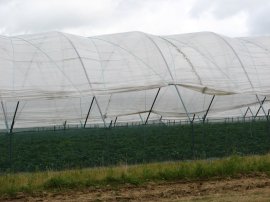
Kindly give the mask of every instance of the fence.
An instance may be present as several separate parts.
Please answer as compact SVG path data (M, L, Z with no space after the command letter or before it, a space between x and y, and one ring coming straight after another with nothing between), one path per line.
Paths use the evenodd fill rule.
M116 127L104 128L95 127L81 128L78 126L60 126L29 129L29 131L23 131L10 134L2 134L0 137L0 168L1 172L6 172L35 171L51 169L58 170L63 169L87 167L106 166L121 164L132 164L163 161L188 160L195 159L218 158L235 154L241 155L256 154L262 154L270 151L270 125L268 117L254 117L242 118L213 119L208 119L204 122L194 119L194 122L174 120L151 122L147 125L138 122L134 123L125 123L116 125Z

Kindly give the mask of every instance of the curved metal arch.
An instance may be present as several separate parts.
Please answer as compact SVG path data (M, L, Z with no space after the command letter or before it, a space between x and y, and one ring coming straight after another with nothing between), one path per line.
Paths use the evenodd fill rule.
M99 61L101 69L102 69L102 67L101 56L98 48L94 41L90 38L87 37L86 39L90 40L93 45L95 48L97 52L99 59ZM105 86L104 74L103 76L103 83Z
M22 84L23 88L27 79L28 74L31 68L32 63L33 65L33 60L36 56L38 52L38 49L36 49L36 50L33 54L31 58L31 61L27 68L26 73L25 71L25 76L23 80L23 86ZM43 41L46 37L47 38L44 34L43 39ZM47 84L49 83L45 80ZM39 68L38 68L39 70L41 69Z
M130 51L123 47L118 44L112 42L107 40L94 37L87 37L87 39L91 40L91 41L94 45L101 59L100 54L96 44L94 41L96 38L96 40L100 40L109 44L113 46L114 48L111 52L107 60L110 60L111 58L117 50L116 49L118 48L125 51L127 53L133 57L137 59L152 71L156 75L163 81L164 80L151 66L144 62L141 58L134 54ZM121 55L121 56L127 65L128 65L128 63L126 59ZM100 66L103 68L102 70L106 68L108 66L107 64L104 66ZM131 73L130 68L128 68L128 69ZM133 33L137 33L135 32L130 32Z
M166 60L164 55L163 54L161 50L154 40L149 36L146 34L142 32L140 33L142 33L153 43L159 52L163 59L167 69L168 70L170 75L173 81L174 79L171 72L168 64ZM190 117L186 107L183 100L179 90L177 86L174 84L172 85L174 85L177 92L179 98L182 104L185 111L186 115L188 118L191 123L192 121Z
M173 77L168 64L166 60L164 55L163 54L161 50L154 40L147 34L143 32L138 32L145 36L148 40L150 40L153 45L155 46L162 58L171 77L172 79L173 81L174 79L174 77Z
M6 37L10 39L12 49L13 55L12 59L8 60L12 62L13 70L14 72L14 54L15 56L14 51L14 47L12 39L12 37ZM35 55L38 51L39 50L34 47L36 49L36 53L35 51L34 54L31 60L31 63L29 64L26 72L25 75L27 75L29 71L31 65L34 57L35 57ZM25 77L23 80L23 86L24 86L26 79ZM30 83L34 86L35 86L31 81L27 81ZM13 78L13 88L14 86L14 76ZM22 73L19 68L18 70ZM15 38L14 36L13 38ZM18 37L17 39L19 39Z
M218 64L217 64L205 55L202 52L191 46L190 46L187 44L183 42L173 38L165 37L169 40L175 41L189 47L190 48L196 52L204 58L208 59L206 60L208 61L219 69L223 74L228 79L232 82L233 82L229 76L220 68ZM184 53L183 50L182 52Z
M208 32L210 33L223 41L233 52L240 64L240 65L242 68L252 88L254 89L254 87L248 74L241 59L238 55L236 51L228 41L221 36L213 32Z
M85 38L89 40L90 40L93 45L95 48L97 52L99 59L99 61L101 69L102 69L101 57L99 52L98 48L95 43L91 38ZM106 116L110 102L112 94L111 94L109 99L108 104L106 108L104 114L105 112L105 116ZM104 76L103 74L103 84L105 88L105 83Z
M268 53L268 56L270 54L270 50L267 48L266 48L261 45L249 40L243 38L239 38L237 39L251 44L257 47L262 49Z
M259 78L259 75L257 70L258 68L256 67L254 59L252 58L250 50L248 46L247 47L247 43L249 43L248 41L244 41L245 43L244 42L243 44L243 40L238 40L241 41L242 45L244 46L246 51L249 55L250 57L250 61L251 61L254 68L256 72L255 77L256 75L257 81L258 82L260 86L262 86L261 82ZM254 44L250 43L251 44L253 45ZM260 46L259 48L261 48Z
M237 54L237 52L235 50L228 41L221 36L215 33L211 32L212 34L216 36L222 40L226 43L228 47L230 47L232 51L233 51L239 62L243 70L247 77L248 81L249 81L252 88L254 89L254 87L252 83L250 78L249 77L248 73L246 71L241 59L240 58ZM257 93L255 94L257 99L258 99L258 101L265 115L266 115L266 112L263 107L261 101L260 101L258 96Z
M14 55L15 55L14 51L14 47L13 43L12 38L8 37L10 40L11 45L12 49L12 61L13 75L14 73L14 67L15 69L14 64ZM13 76L13 90L14 88L14 74Z
M250 41L249 40L240 38L240 39L238 40L243 41L247 43L249 43L257 47L262 49L267 52L268 55L270 55L270 50L254 42ZM264 113L266 116L266 112L264 108L262 107ZM258 97L257 93L256 96L258 100L260 105L261 105L261 104L258 98ZM261 86L261 83L260 84Z
M147 67L155 74L164 82L164 79L150 66L146 63L139 57L134 54L128 50L119 45L109 41L95 37L88 37L90 38L102 41L110 44L114 46L116 46L121 49L128 53L130 55L137 59L141 62Z
M98 101L93 91L93 88L91 83L90 80L89 76L87 72L84 64L80 55L79 54L79 53L76 47L70 38L65 35L64 33L58 32L60 34L68 41L73 48L78 57L85 74L87 80L89 85L90 89L92 92L95 98L95 101L97 105L99 111L103 122L105 127L106 127L106 123L104 118Z
M74 50L79 60L82 67L87 80L89 85L91 89L91 91L93 91L92 84L91 84L89 76L86 70L85 66L79 53L77 49L71 39L65 34L61 32L56 32L59 34L63 36L70 44Z
M10 38L15 38L23 41L29 44L36 49L37 49L49 59L58 69L67 79L77 91L81 94L81 92L74 84L69 78L61 69L48 54L38 47L36 46L32 43L27 40L24 39L19 37L12 37Z
M196 70L196 69L185 53L179 49L176 45L167 39L163 37L160 36L160 38L172 45L182 56L188 63L192 69L196 76L201 86L202 84L203 86L202 81L197 71Z

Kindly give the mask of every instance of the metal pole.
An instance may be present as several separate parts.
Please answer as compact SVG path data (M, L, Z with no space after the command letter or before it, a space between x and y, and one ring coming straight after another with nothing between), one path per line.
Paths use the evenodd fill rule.
M192 121L189 116L189 114L184 103L180 93L179 90L175 84L174 85L176 90L179 98L184 108L186 114L190 122Z
M264 108L263 107L262 103L259 98L257 94L256 95L257 99L260 105L260 106L262 109L265 115L266 117L267 115L267 114ZM266 97L265 98L266 100Z
M7 134L9 135L9 157L10 171L12 170L12 164L13 166L12 157L12 135L13 137L12 133Z
M139 117L140 117L142 124L144 122L142 117L140 113L139 112Z
M248 111L250 111L251 115L252 113L252 118L254 116L252 111L251 111L250 107L248 107L244 115L244 119L246 116Z
M213 95L213 96L210 103L204 116L203 117L203 123L204 123L209 111L213 101L215 97L215 95Z
M13 117L12 123L10 129L10 131L8 132L12 133L15 122L15 120L17 112L19 105L19 100L16 105L15 111Z
M163 123L162 120L163 117L161 116L159 120L160 123Z
M268 125L267 123L268 127L268 132L270 135L270 127L269 122L270 124L269 119L270 109L268 109L267 117L267 121Z
M12 171L12 163L13 165L12 160L12 136L13 136L12 134L15 122L15 120L17 112L19 106L19 102L18 100L16 106L15 111L13 117L12 122L9 133L9 154L10 168Z
M147 117L145 122L145 126L147 124L149 117L152 111L154 105L156 101L158 95L160 91L160 88L158 88L158 90L155 96L154 100L150 109Z
M4 116L6 128L7 132L9 132L9 129L7 117L4 105L3 101L1 101L1 104Z
M86 117L85 122L83 127L85 128L87 123L88 118L93 104L95 97L95 95L92 99L88 112Z
M115 128L116 124L118 117L116 117L114 122L114 126Z
M101 109L98 102L97 98L95 96L95 101L97 105L99 111L104 124L105 129L106 127L106 123L101 111Z
M112 126L113 120L111 120L109 127L110 129Z
M194 113L193 118L190 122L191 126L192 138L192 154L194 160L195 158L195 152L194 154L195 143L194 128L194 127L193 123L195 118L195 114Z
M248 107L243 117L244 118L245 118L248 111L249 107Z
M66 119L63 125L64 127L64 131L66 128L66 124L67 122Z
M260 106L256 113L254 118L256 118L259 112L262 107L262 106L264 103L266 99L266 97L263 97L265 98L261 101ZM265 114L266 115L265 111L263 110Z

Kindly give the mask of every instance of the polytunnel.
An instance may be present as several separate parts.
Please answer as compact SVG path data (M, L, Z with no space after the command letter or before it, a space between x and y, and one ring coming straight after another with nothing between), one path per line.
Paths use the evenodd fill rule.
M89 37L84 37L58 32L49 32L40 34L0 37L0 96L1 100L0 115L0 126L2 130L12 131L12 129L62 125L67 123L87 127L93 124L103 124L106 128L112 123L132 122L137 121L144 123L155 120L184 120L191 121L195 118L202 121L206 118L225 117L238 117L260 115L265 116L269 115L270 81L270 37L258 37L232 38L209 32L194 33L165 36L157 36L139 32L132 32Z

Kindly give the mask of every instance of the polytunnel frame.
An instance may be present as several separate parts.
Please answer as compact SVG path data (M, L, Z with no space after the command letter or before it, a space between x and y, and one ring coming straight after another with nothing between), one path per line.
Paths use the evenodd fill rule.
M137 32L144 36L154 45L161 56L170 75L173 80L175 80L174 79L169 68L169 66L162 52L159 47L156 43L151 37L146 34L142 32ZM95 37L88 37L91 39L101 40L102 41L116 46L130 54L134 57L138 59L145 65L153 71L159 76L153 69L137 56L131 53L127 50L119 45L113 43L109 41ZM179 98L184 108L186 114L188 118L189 122L191 122L191 120L189 114L181 96L181 95L176 85L175 84L171 84L174 85L177 92ZM160 87L151 106L150 113L149 113L146 121L145 124L147 124L149 116L150 116L153 107L157 97L160 89L162 87ZM114 122L116 123L117 119L117 116ZM168 86L171 85L170 83Z
M93 92L92 89L92 85L90 81L90 79L85 67L84 62L83 62L81 57L77 49L71 39L64 34L65 33L57 32L59 33L68 41L73 48L75 52L76 53L79 60L83 69L87 80L91 91ZM94 99L96 103L100 114L103 122L104 124L105 129L106 127L106 123L104 118L98 101L95 95L94 96L93 101ZM90 115L88 114L86 121L87 123L88 116ZM91 101L90 107L92 107L92 103ZM91 108L89 108L89 113L90 113Z
M172 80L174 80L174 77L173 77L168 64L160 48L154 40L148 35L144 33L142 34L147 37L154 45L157 49L161 56L163 60L170 75ZM191 120L188 112L183 100L179 91L179 90L175 84L173 84L175 87L179 98L184 108L186 114L190 122L191 122Z
M71 39L64 34L65 33L58 32L68 41L75 51L83 69L88 82L91 89L92 89L90 80L86 71L84 64L80 55L77 49ZM211 33L221 39L233 52L237 58L250 83L253 89L254 88L252 83L248 75L240 58L234 49L227 40L220 36L214 33ZM169 66L160 48L157 44L152 38L152 37L145 33L141 32L141 33L152 42L160 54L172 79L174 79L169 68ZM85 129L87 122L94 101L96 102L98 109L105 127L107 126L97 99L95 95L94 95L91 102L84 124ZM185 111L187 117L192 124L194 120L194 115L192 120L190 117L189 113L182 98L178 88L176 84L170 84L167 86L174 85L176 91ZM177 49L177 50L189 64L195 72L193 65L186 55L180 50L170 41L160 36L160 38L170 43L173 47ZM32 44L32 43L25 39L17 37L12 37L24 41L28 43L36 49L40 51L50 60L57 66L57 64L40 48ZM268 117L265 110L263 106L266 96L262 102L256 93L256 97L260 106L255 116L256 118L261 108L268 119ZM159 87L156 95L150 109L146 119L145 124L147 124L149 118L157 98L160 90L163 87ZM19 102L18 100L15 110L10 130L9 130L11 134L15 123L16 114L19 106ZM213 101L216 95L213 95L209 105L203 117L203 123L204 123ZM5 124L8 130L8 123L6 118L4 106L3 101L1 101L3 112L5 119ZM104 41L110 44L110 42L103 39L91 37L91 38ZM118 116L117 115L114 122L115 127ZM248 108L244 116L245 118L247 111L252 109ZM134 57L138 58L136 55L132 54ZM117 46L123 49L125 49L120 46ZM112 125L112 120L110 125ZM198 75L199 80L201 81ZM127 49L127 51L131 54ZM12 46L13 48L13 43ZM162 115L161 118L162 120Z
M10 37L11 44L13 51L13 58L14 56L14 48L12 38L14 38L25 42L29 44L35 49L39 51L55 65L59 71L65 75L65 74L54 61L50 56L39 47L33 44L29 41L23 38L17 37ZM11 134L12 134L15 122L15 120L17 112L19 105L19 101L18 99L17 103L13 117L11 127L9 128L8 124L6 124L7 130ZM3 111L5 118L5 122L7 122L7 117L5 115L4 108L4 104L1 100L1 103ZM72 81L66 76L65 76L75 89L76 89L80 92L79 89L76 88ZM64 124L65 126L66 122L66 120Z
M254 87L249 76L241 59L238 55L237 53L231 44L223 37L215 33L211 32L209 33L211 33L215 36L220 39L232 50L234 54L237 58L249 82L252 88L253 90L254 88ZM256 99L257 97L258 102L264 113L267 118L267 115L261 102L259 98L257 93L255 93Z
M154 45L161 56L170 75L173 81L174 79L169 68L169 66L161 50L154 40L148 35L142 32L137 32L145 36L148 40L152 42L153 46ZM186 115L188 118L189 122L191 122L195 119L191 120L188 112L183 100L179 91L179 90L175 84L170 84L167 86L174 85L177 92L177 94L182 104L185 111ZM147 123L153 108L156 101L158 95L160 91L161 87L159 87L154 99L154 100L152 104L146 119L145 124L146 125ZM140 59L140 61L148 67L150 66L146 64L142 60L135 55L130 53L129 51L119 45L116 46L126 51L133 56L139 59ZM112 43L106 40L92 37L91 38L99 40L115 45L115 44ZM116 124L117 118L117 116L114 122L114 126ZM140 117L142 120L141 116ZM111 121L111 123L110 126L112 123ZM151 69L152 71L152 68Z
M250 83L252 88L254 88L252 83L244 67L243 63L240 58L237 54L236 52L229 42L222 37L216 34L211 32L214 35L218 38L222 40L233 52L237 58L244 72L248 79L249 83ZM169 43L179 52L188 63L191 67L194 73L196 74L199 81L202 85L202 81L197 73L195 68L191 62L188 58L185 53L184 53L173 43L167 39L163 37L160 36L158 37ZM151 41L156 48L160 54L172 79L174 80L174 79L169 68L169 66L161 50L154 40L148 34L141 32L139 32ZM174 85L177 92L179 98L182 104L188 119L189 119L190 123L193 123L195 116L193 116L193 119L190 118L189 113L185 105L178 88L176 84L168 84L170 85ZM146 119L145 124L147 124L149 118L157 98L161 87L159 87L152 104ZM205 121L207 116L214 99L215 97L215 93L212 97L208 107L205 114L203 116L203 120L202 118L203 124ZM255 117L257 116L260 110L261 109L262 109L266 117L268 118L264 109L263 105L264 99L262 103L256 93L256 97L260 106L257 112ZM89 39L92 39L101 40L105 42L109 43L113 45L117 45L106 40L94 37L89 37ZM126 51L130 54L131 54L129 51L119 45L116 46L118 47L125 50ZM117 115L114 121L114 125L115 127L116 123L118 117ZM141 59L136 56L136 55L133 54L131 55L139 59L145 64ZM140 113L138 113L142 121L143 121L141 116ZM111 128L112 122L112 121L111 121L110 126ZM160 119L161 121L162 117L162 115ZM149 67L148 64L147 67Z
M169 66L161 50L154 40L148 35L144 33L140 32L141 33L152 42L160 54L172 79L173 81L174 79L169 68ZM173 85L175 88L178 96L180 100L185 111L187 117L190 123L193 124L195 118L195 114L194 114L192 119L190 118L189 113L185 105L179 90L176 84L170 84L167 86ZM200 77L198 76L194 67L190 60L189 60L185 54L176 47L173 43L162 37L159 37L162 39L170 43L173 47L177 49L177 51L181 53L181 54L184 58L189 64L197 76L201 84L201 82ZM160 91L161 87L159 87L157 92L155 96L152 104L148 114L146 120L144 124L146 125L147 123L153 108ZM215 95L213 95L209 105L203 117L203 123L204 123L209 111L215 97ZM116 117L114 123L114 127L116 123L118 117ZM141 115L140 117L143 122ZM108 42L109 41L103 40L104 41ZM162 117L162 115L160 119L161 121ZM119 45L117 46L121 48ZM140 115L140 113L138 114Z
M218 38L222 40L233 52L239 62L252 88L254 88L254 87L245 69L244 65L242 61L234 49L228 41L222 37L216 34L211 32L214 35ZM200 83L202 84L201 80L195 69L195 68L191 62L188 58L185 53L178 49L178 47L174 45L171 41L168 40L163 37L160 36L158 37L166 41L172 45L183 57L189 64L194 72L197 76L199 80ZM174 79L171 73L167 62L161 50L154 40L148 35L146 33L140 32L141 33L145 36L153 43L160 54L172 79L174 80ZM189 113L185 105L178 88L176 84L168 84L170 85L174 85L176 89L179 98L183 106L187 116L191 124L193 124L195 116L195 113L192 119L190 118ZM269 118L266 114L263 104L266 98L266 96L262 103L257 94L255 94L255 95L260 106L254 118L256 118L260 110L261 109L262 109L267 119ZM215 93L212 97L208 107L202 119L203 123L205 122L207 116L212 104L215 97ZM156 95L150 109L146 119L145 124L147 124L148 120L149 117L151 113L155 103L161 87L160 86ZM117 116L114 122L114 126L117 120ZM121 48L119 45L117 46ZM244 118L246 114L247 113L245 113ZM162 115L161 118L162 120Z
M10 135L10 163L12 156L12 144L11 144L14 125L15 125L16 117L20 102L19 100L17 101L10 128L8 122L4 104L4 103L1 99L1 104L3 112L5 124L7 130ZM173 85L175 88L178 96L182 104L185 111L187 117L191 125L192 135L192 150L194 153L194 130L193 126L196 113L194 113L192 119L190 118L190 114L187 109L181 95L177 85L175 84L170 84L166 87ZM107 126L96 96L94 95L92 98L83 127L85 128L94 102L95 101L97 105L100 114L105 128L108 127ZM248 107L244 115L244 119L249 109L252 114L253 118L255 119L259 113L260 109L262 109L268 121L270 110L269 108L267 115L263 105L266 99L266 97L262 100L259 99L258 94L255 94L259 105L260 105L254 117L253 113L249 106ZM83 61L71 39L66 36L65 34L61 33L71 45L76 53L83 69L84 69L85 75L89 84L90 88L92 88L91 85L90 80L86 71ZM153 43L160 54L173 80L174 79L169 68L169 66L161 50L154 40L151 37L144 33L145 36ZM247 73L241 60L232 46L225 39L218 35L215 35L220 38L231 48L235 55L238 59L253 89L254 88ZM49 55L40 48L34 45L30 42L24 39L17 37L13 37L24 41L28 43L43 54L58 67L59 70L64 74L55 62L51 59ZM146 118L145 125L146 125L151 114L155 104L160 91L162 87L159 87L157 93L156 93L150 109ZM202 119L202 123L204 124L213 102L216 95L214 94L212 98ZM171 42L161 37L160 38L167 41L173 45L177 49L179 53L181 53L185 60L187 60L191 67L195 69L193 65L186 55L181 51ZM114 127L118 117L117 115L114 121ZM66 78L73 84L68 77ZM142 119L140 113L138 113L141 119ZM110 127L112 126L112 119L110 125ZM65 120L64 127L65 129L66 122ZM163 119L161 115L160 120ZM201 83L199 75L198 77ZM11 43L12 45L12 38Z
M173 81L174 79L172 75L168 64L160 48L152 38L148 34L141 32L137 32L144 36L154 45L161 56L169 73ZM179 50L177 46L170 41L166 39L163 37L159 36L159 38L171 44L182 56L188 63L191 67L194 73L196 74L199 81L202 85L202 82L199 76L196 71L195 67L193 65L186 55L186 54ZM194 117L193 120L192 120L189 115L190 114L187 109L184 102L182 97L176 84L170 84L167 86L174 85L175 88L177 92L177 94L181 102L184 109L189 122L193 122L194 121ZM95 37L89 37L89 39L93 39L100 40L109 44L114 45L127 52L138 59L144 64L148 67L150 66L148 65L137 56L129 52L129 51L117 44L115 44L109 41ZM147 124L148 120L153 108L155 103L161 87L159 87L158 90L157 94L156 94L153 102L150 109L146 119L145 124ZM214 94L206 111L206 112L203 117L203 122L205 122L206 117L209 111L215 96ZM115 125L118 117L117 115L114 121L114 127ZM242 64L242 63L240 60L240 64ZM111 126L112 125L112 121L110 125ZM141 117L140 115L141 120L143 121ZM233 49L230 45L229 46ZM239 60L241 59L239 58L238 58ZM152 67L151 70L153 70ZM139 115L141 114L139 113L138 113Z
M65 74L61 69L54 61L50 56L39 47L33 44L29 41L23 38L17 37L6 37L10 39L12 48L13 50L13 58L14 56L14 49L12 39L13 38L23 41L29 44L35 49L39 51L55 65L57 66L57 70L58 69L65 75ZM84 71L85 75L90 87L90 90L92 90L92 86L88 75L85 68L84 64L75 46L71 40L63 33L59 32L57 32L58 34L63 36L70 44L74 50L77 55L78 58ZM4 116L6 128L11 135L14 127L17 112L19 105L19 101L17 101L17 106L16 104L14 115L12 121L11 127L9 128L8 124L5 110L3 101L1 101L2 108ZM97 99L95 95L94 96L92 100L93 101L95 100L97 106L105 128L106 128L106 123L104 117L103 117L101 109ZM88 118L92 107L93 103L91 102L85 122L84 127L85 127ZM70 77L65 76L72 85L72 86L80 92L69 78ZM64 123L64 128L66 124L66 120Z

